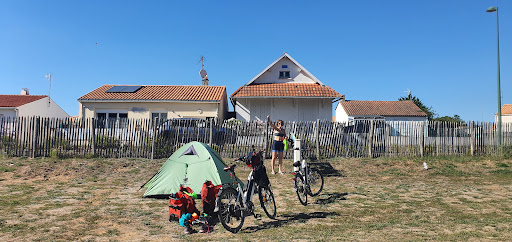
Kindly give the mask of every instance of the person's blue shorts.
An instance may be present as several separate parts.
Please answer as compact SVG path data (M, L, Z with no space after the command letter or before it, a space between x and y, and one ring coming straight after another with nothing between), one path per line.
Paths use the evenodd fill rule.
M274 140L272 144L272 152L284 152L284 143L282 141L278 141Z

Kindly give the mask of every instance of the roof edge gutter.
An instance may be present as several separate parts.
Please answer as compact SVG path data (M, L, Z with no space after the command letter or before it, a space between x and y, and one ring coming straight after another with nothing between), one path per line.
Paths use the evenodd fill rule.
M204 100L200 101L174 100L142 100L132 99L128 100L108 99L104 99L100 100L96 99L79 99L76 101L83 102L106 103L118 102L127 103L135 102L152 103L158 102L171 103L219 103L222 101L220 100L214 100L210 101Z
M360 115L348 114L348 116L357 117L422 117L427 118L427 116L410 115L376 115L378 114L374 115Z
M315 96L293 96L251 96L249 97L231 97L231 99L256 99L275 98L284 98L303 99L317 99L321 98L328 99L335 99L340 97L333 97Z

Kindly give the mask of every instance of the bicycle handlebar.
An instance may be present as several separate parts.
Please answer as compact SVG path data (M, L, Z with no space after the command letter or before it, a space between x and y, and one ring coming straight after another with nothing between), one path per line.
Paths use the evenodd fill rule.
M307 148L308 149L304 148L298 149L299 148L295 148L292 150L297 150L306 151L310 151L313 149Z

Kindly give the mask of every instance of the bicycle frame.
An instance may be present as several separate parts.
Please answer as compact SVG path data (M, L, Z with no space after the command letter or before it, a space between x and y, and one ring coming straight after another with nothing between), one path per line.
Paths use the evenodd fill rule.
M305 158L301 160L301 154L302 150L300 146L300 139L295 139L294 156L294 161L293 165L294 169L293 175L294 185L294 189L302 205L306 206L308 202L307 199L308 195L312 197L318 195L322 191L324 184L324 180L321 174L317 169L309 167L309 165Z
M241 181L235 180L230 184L222 187L216 200L216 212L220 211L218 214L219 220L225 229L233 233L237 233L243 225L246 216L252 215L256 218L260 217L255 212L255 206L252 200L255 193L259 193L259 198L260 204L267 216L272 219L275 219L276 213L276 208L274 196L269 186L260 187L254 178L255 170L253 169L249 174L246 184ZM237 160L245 161L245 164L253 166L263 164L252 158L243 157ZM230 171L231 175L236 177L235 171L236 165L232 165L222 169L225 171ZM257 155L261 157L261 152Z
M301 172L303 172L302 175L304 178L304 183L307 189L309 186L308 179L307 175L308 177L308 170L309 168L306 160L304 160L306 159L302 160L301 167Z
M252 203L252 198L254 195L254 190L255 192L258 188L254 179L253 175L253 171L252 170L247 178L247 182L246 183L235 181L237 186L236 189L238 193L237 192L236 202L240 202L240 198L243 201L239 204L242 204L241 210L245 211L249 209L249 208L248 204L250 200ZM236 177L235 172L234 170L231 172L234 177ZM242 186L240 183L244 184Z
M303 158L301 162L301 140L299 139L295 139L294 144L294 163L296 162L300 162L300 166L298 167L294 166L294 172L299 173L301 174L304 179L304 183L307 187L307 182L308 166L307 161L304 159Z
M240 209L245 211L249 208L248 203L250 200L252 203L252 199L255 191L258 188L254 180L253 176L253 172L252 170L249 174L247 181L244 185L243 187L240 183L241 182L237 182L237 192L238 192L236 201L239 202L241 198L241 204L244 206ZM233 170L233 175L235 175L234 171Z
M301 162L300 160L301 154L300 155L301 150L300 145L300 139L295 140L296 147L294 148L294 152L295 162L300 162L300 166L294 166L294 173L292 174L299 173L303 178L304 189L308 189L309 187L308 179L309 167L307 162L304 158ZM298 152L298 158L297 155L296 155Z

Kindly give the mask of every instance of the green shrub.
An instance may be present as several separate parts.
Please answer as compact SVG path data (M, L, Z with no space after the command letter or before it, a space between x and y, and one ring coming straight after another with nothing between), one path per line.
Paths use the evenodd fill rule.
M120 146L120 142L117 138L109 136L100 135L96 137L96 148L103 149L116 148Z
M64 157L63 153L61 152L57 149L52 149L50 153L50 157L53 159L63 159Z
M11 172L17 169L13 168L15 167L0 166L0 172Z

